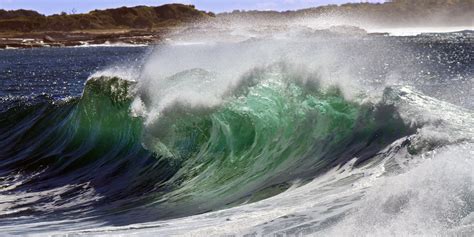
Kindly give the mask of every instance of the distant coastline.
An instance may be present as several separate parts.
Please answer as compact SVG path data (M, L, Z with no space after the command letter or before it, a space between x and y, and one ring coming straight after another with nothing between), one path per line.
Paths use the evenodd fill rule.
M348 22L365 23L369 22L376 28L385 30L379 31L368 31L373 34L385 35L389 28L398 29L405 27L431 28L442 27L446 29L472 25L472 15L474 15L474 4L469 0L438 0L422 1L394 0L382 4L360 3L337 5L331 5L294 11L279 12L273 11L237 11L217 14L196 9L193 5L171 4L155 7L141 6L91 11L85 14L68 14L64 13L46 16L32 10L16 10L10 11L0 10L0 49L13 48L62 47L101 45L147 45L159 43L165 41L166 34L194 22L222 22L235 20L244 22L261 21L267 21L276 24L287 21L297 21L304 18L346 18Z
M68 14L64 13L47 16L42 15L35 11L25 10L8 11L0 10L0 48L12 47L17 48L52 47L120 44L136 45L151 44L162 40L162 36L167 32L185 23L203 20L214 16L213 14L197 10L193 5L173 4L169 4L155 7L140 6L128 8L124 7L114 9L98 10L92 11L86 14Z

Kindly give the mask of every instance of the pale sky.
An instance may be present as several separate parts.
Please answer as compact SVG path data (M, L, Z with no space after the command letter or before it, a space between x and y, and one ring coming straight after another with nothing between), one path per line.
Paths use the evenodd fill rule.
M383 2L383 0L368 0L364 1L350 0L170 0L83 0L0 0L0 9L5 9L9 10L18 9L28 9L35 10L48 15L65 11L71 14L73 8L79 13L87 12L96 9L115 8L123 6L130 6L143 5L156 6L168 3L179 3L194 4L198 9L207 11L220 12L231 11L235 9L256 10L291 10L312 7L329 4L338 4L350 2Z

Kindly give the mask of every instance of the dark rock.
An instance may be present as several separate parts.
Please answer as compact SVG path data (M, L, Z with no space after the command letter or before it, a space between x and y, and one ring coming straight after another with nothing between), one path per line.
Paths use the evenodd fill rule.
M43 42L48 43L52 43L56 41L55 39L48 35L45 35L43 38Z

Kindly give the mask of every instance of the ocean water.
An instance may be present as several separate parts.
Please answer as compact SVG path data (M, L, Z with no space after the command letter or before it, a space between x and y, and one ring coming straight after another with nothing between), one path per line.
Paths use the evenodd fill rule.
M86 80L93 73L108 68L120 63L135 63L141 60L147 55L149 48L145 47L79 47L77 48L50 48L7 50L0 51L0 96L32 96L46 93L57 98L63 98L69 96L77 96L81 94Z
M109 47L9 50L0 51L0 231L3 235L155 236L185 235L196 236L467 236L474 234L474 133L473 40L471 32L403 37L328 35L307 36L304 32L253 38L238 42L217 40L194 44L167 44L145 47Z

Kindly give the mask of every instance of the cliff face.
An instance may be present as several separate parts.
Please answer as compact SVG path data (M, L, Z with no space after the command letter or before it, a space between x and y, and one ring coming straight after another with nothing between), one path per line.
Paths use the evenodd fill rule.
M22 10L10 11L0 10L0 31L30 32L45 31L63 31L88 30L123 29L148 29L156 27L166 27L175 26L185 22L189 22L208 18L213 16L213 14L197 10L193 5L174 4L162 5L164 6L155 7L139 6L129 8L125 7L115 9L99 10L92 11L86 14L75 14L69 15L64 13L50 16L45 16L33 11Z

